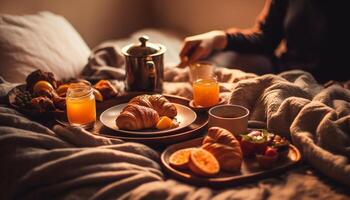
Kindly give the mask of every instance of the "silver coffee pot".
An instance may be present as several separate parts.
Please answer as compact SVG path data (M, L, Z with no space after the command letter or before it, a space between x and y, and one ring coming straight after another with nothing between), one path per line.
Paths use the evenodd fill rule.
M164 54L166 50L164 46L160 44L156 44L148 42L149 38L148 36L143 36L139 38L140 44L131 44L126 46L122 48L122 53L125 57L125 65L126 74L125 81L126 91L140 91L161 93L163 89L164 63Z

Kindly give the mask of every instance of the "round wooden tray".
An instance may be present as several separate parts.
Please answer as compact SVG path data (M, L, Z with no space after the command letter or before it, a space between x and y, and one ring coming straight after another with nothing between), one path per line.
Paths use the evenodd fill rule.
M193 138L202 136L207 127L208 119L208 115L205 113L197 113L197 117L195 121L190 125L180 130L170 133L172 134L165 135L137 136L128 134L124 134L120 132L117 132L105 126L98 120L95 125L95 127L91 131L96 134L111 138L121 139L127 141L138 142L151 145L163 146L176 143ZM97 105L98 115L102 112L110 107L123 103L127 103L130 99L141 94L139 93L132 93L127 95L121 96L116 98ZM183 105L188 106L190 100L182 97L171 95L164 95L169 101L175 103Z
M199 185L217 187L224 187L254 180L265 177L272 176L282 172L295 165L301 160L301 155L299 151L295 146L291 145L289 147L289 152L287 158L278 161L274 167L268 170L260 169L257 162L254 158L244 158L242 165L241 171L235 173L231 173L220 171L219 174L214 177L209 178L197 176L189 170L178 170L169 165L169 158L172 154L178 150L186 148L196 147L200 147L203 139L203 137L176 144L170 146L164 150L161 156L161 162L165 171L173 177L185 182L192 184Z

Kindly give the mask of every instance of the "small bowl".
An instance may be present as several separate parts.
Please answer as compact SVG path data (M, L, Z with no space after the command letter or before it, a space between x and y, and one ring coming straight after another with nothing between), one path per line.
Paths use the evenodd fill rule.
M243 106L227 104L225 105L219 105L214 107L209 110L209 118L208 127L215 127L213 126L220 127L226 129L232 133L236 136L238 136L247 132L248 122L249 110Z
M199 112L205 112L212 108L212 107L224 104L226 102L224 98L220 98L218 104L211 106L208 107L198 106L195 105L194 100L191 100L189 103L189 107L193 109L194 111Z

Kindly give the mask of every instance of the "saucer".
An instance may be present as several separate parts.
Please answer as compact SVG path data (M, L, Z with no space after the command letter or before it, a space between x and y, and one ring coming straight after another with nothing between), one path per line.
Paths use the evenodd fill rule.
M199 112L203 112L207 111L211 108L215 106L224 104L226 103L224 98L220 98L218 104L216 104L212 106L207 107L197 106L194 104L194 100L191 100L189 103L189 107L193 109L194 111Z

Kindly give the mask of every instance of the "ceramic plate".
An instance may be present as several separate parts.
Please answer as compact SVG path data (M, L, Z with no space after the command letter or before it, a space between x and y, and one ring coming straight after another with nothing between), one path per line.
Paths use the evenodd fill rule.
M193 110L186 106L174 103L177 109L177 116L175 117L177 122L179 122L179 126L175 128L163 130L153 129L148 129L140 130L136 131L124 130L118 128L115 121L117 117L123 109L127 104L128 103L123 103L125 104L120 104L112 107L104 111L100 116L100 120L103 124L109 128L119 132L130 134L139 135L144 135L165 134L173 132L179 130L188 126L194 122L196 120L197 116L195 112Z

